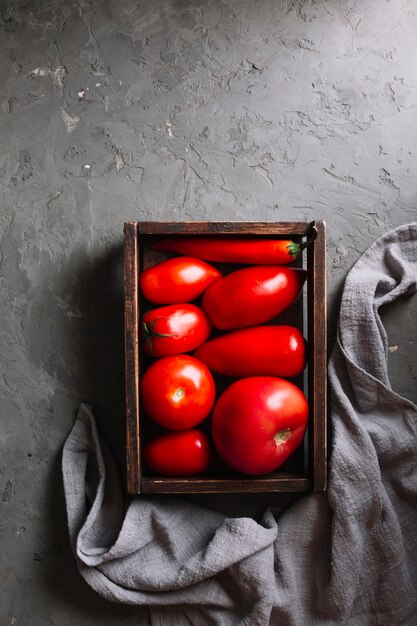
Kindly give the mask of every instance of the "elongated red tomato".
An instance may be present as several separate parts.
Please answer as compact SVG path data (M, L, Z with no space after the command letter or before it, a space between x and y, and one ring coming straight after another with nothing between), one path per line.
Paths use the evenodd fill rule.
M157 308L147 312L143 317L141 325L143 349L150 356L157 357L190 352L207 340L212 328L211 322L201 308L195 305L186 303L184 304L175 304Z
M157 437L146 445L143 452L145 461L151 470L163 475L170 476L192 476L205 473L209 468L211 461L211 452L209 443L206 436L199 430L194 429L180 432L167 432Z
M302 391L292 383L282 378L266 377L248 377L234 382L220 397L215 407L212 418L212 434L215 447L220 457L235 470L246 474L257 475L272 472L285 462L288 458L302 443L307 426L308 416L308 403Z
M306 342L300 330L292 326L282 325L280 326L257 326L229 332L206 342L194 352L194 356L216 372L233 377L245 377L263 375L286 377L292 377L300 374L306 365Z
M146 415L165 428L176 430L182 430L193 427L206 418L213 406L215 399L215 384L209 369L200 361L189 355L182 354L164 357L156 360L148 367L141 379L141 399Z
M226 330L261 324L273 318L293 304L298 297L306 278L306 270L274 266L256 266L238 270L218 280L205 291L203 298L203 307L214 325L219 329Z
M188 257L176 257L157 264L143 271L140 275L140 287L145 298L149 301L158 304L164 304L188 302L195 299L202 294L205 289L215 281L221 277L221 273L210 265L199 259Z
M203 259L213 261L263 265L272 264L287 264L293 261L300 253L306 244L297 243L291 240L245 238L241 237L169 237L153 245L153 249L169 251L193 256Z

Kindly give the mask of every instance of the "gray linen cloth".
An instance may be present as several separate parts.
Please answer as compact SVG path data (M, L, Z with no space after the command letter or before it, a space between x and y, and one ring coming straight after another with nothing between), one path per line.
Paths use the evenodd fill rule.
M257 625L304 626L312 625L393 626L416 626L417 618L417 406L392 391L387 372L387 339L377 308L417 288L417 222L394 229L378 239L356 263L346 280L340 312L337 342L330 360L332 446L327 493L307 495L280 515L268 508L260 524L249 517L232 518L175 497L136 497L124 508L118 475L108 449L99 436L90 407L82 405L63 451L63 474L71 544L80 573L94 590L111 601L149 606L153 626Z

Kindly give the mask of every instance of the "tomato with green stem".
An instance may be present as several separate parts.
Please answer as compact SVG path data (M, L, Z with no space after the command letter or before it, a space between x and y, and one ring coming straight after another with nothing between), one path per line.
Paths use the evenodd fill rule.
M314 231L303 244L288 239L241 237L192 236L184 237L169 237L161 240L153 245L153 249L173 252L192 256L211 261L234 263L265 265L284 265L293 262L307 246L315 239L316 234Z
M211 323L204 311L199 307L190 303L174 304L153 309L144 314L141 323L141 335L143 348L146 354L153 357L159 357L190 352L194 350L208 339L212 328Z

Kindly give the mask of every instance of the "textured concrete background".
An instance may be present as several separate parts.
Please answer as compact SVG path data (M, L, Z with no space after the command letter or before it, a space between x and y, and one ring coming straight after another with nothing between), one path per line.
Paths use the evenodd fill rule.
M1 179L1 430L2 454L0 462L2 585L1 624L44 626L147 624L146 611L110 605L91 592L77 574L68 545L60 472L61 446L71 426L80 400L93 402L107 435L114 443L122 434L123 407L121 254L123 221L131 219L327 220L330 340L334 335L341 288L348 269L380 233L417 218L416 112L417 94L417 2L406 0L318 1L244 0L136 2L132 0L25 1L1 3L0 163ZM416 302L411 299L394 305L384 315L390 339L390 366L394 388L416 402Z

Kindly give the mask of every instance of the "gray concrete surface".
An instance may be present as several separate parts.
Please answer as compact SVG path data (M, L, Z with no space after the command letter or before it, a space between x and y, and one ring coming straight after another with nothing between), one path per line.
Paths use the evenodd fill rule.
M68 544L60 469L61 449L80 401L91 402L120 462L123 427L122 226L126 219L328 220L328 301L332 342L343 281L349 268L376 237L394 226L417 219L416 111L417 97L417 2L406 0L287 0L167 0L145 3L132 0L22 1L2 0L0 13L1 251L0 263L1 321L1 433L0 482L1 504L1 584L0 623L18 626L126 625L148 623L147 611L107 604L86 587L76 572ZM383 312L390 339L390 368L394 388L416 402L416 299L407 299Z

